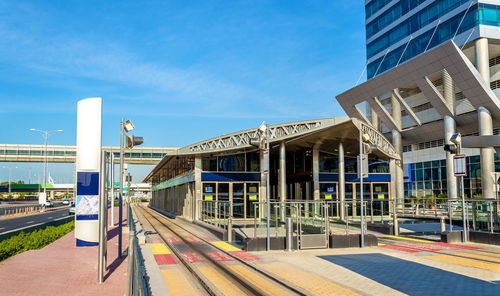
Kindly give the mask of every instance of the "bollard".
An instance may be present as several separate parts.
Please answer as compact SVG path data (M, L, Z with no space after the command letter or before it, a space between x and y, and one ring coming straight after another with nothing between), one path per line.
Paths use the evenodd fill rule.
M227 240L228 242L232 242L233 238L232 239L233 226L232 217L229 217L228 221L228 225L227 230L228 231Z
M287 218L286 219L286 248L288 252L292 251L292 238L293 228L292 219L293 218L289 217Z
M441 233L444 233L446 230L445 220L444 217L441 217L440 220L440 225Z

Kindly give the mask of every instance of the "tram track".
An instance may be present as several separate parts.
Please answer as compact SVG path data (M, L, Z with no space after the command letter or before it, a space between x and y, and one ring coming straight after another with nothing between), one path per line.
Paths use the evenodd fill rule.
M465 259L472 260L485 263L500 265L500 262L478 258L472 257L456 254L452 254L441 251L429 250L428 248L424 249L415 247L412 247L405 243L404 248L414 250L421 252L427 252L442 255L459 258ZM379 237L379 242L383 243L383 244L392 246L397 247L402 247L401 245L395 242L395 240L387 238L383 238ZM488 253L500 256L500 253L483 250L464 249L464 253L476 254L480 252L484 253ZM434 243L430 242L431 243L426 243L431 246Z
M203 258L205 263L219 272L245 295L271 295L270 293L257 286L253 283L241 277L241 275L231 269L229 265L225 264L214 259L208 254L208 250L215 250L229 257L240 266L246 269L245 272L250 272L258 275L262 278L266 279L273 285L282 290L284 294L297 295L308 295L291 286L279 279L223 249L213 244L189 230L166 218L152 209L141 206L137 206L143 217L151 226L173 253L176 258L203 289L209 295L221 295L225 294L212 284L198 269L198 268L184 258L176 245L169 240L167 235L174 237L188 249ZM199 241L193 242L185 238L187 233Z

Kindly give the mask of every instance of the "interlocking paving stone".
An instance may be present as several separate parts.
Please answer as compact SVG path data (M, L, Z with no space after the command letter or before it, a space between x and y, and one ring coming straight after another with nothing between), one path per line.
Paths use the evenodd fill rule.
M436 268L407 260L405 260L382 254L356 254L354 255L335 255L319 256L323 259L357 273L361 275L409 295L500 295L500 285Z

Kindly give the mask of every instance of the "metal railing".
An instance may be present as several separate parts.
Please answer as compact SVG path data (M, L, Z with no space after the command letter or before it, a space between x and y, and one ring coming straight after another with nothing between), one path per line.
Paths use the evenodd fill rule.
M458 225L462 225L465 216L465 225L470 229L477 231L500 232L500 201L488 199L466 199L464 207L461 200L449 201L448 199L438 198L428 199L422 198L420 199L405 199L405 201L401 206L397 208L397 213L400 217L413 218L446 218Z
M140 295L138 296L147 295L151 295L148 281L149 277L148 277L144 263L144 259L138 242L136 228L137 218L130 222L128 257L127 276L127 280L126 295Z

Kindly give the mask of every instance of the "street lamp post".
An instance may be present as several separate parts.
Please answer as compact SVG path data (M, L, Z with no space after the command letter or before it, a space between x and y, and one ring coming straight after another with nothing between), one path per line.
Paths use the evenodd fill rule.
M263 162L264 168L261 167L261 176L262 174L266 175L266 204L267 208L266 219L266 250L269 251L270 249L270 176L269 172L270 168L270 162L269 139L269 124L263 122L258 128L259 136L258 138L251 138L249 143L253 146L259 147L260 153L263 153ZM262 143L262 142L262 137L265 141L265 150Z
M37 131L42 133L44 137L45 143L45 149L44 170L44 174L43 178L44 184L44 195L46 199L47 197L46 193L47 177L48 157L48 138L50 133L61 132L63 132L64 131L60 129L58 130L50 130L52 131L46 130L40 130L32 128L31 127L30 131Z
M123 211L122 207L123 199L123 188L124 166L124 144L125 132L129 132L135 129L133 123L129 120L125 121L123 117L121 120L120 145L120 172L119 203L119 220L118 229L119 227L118 236L119 234L118 243L118 257L121 258L122 256L122 225ZM139 145L143 143L143 137L135 137L127 134L127 142L126 144L127 148L132 148L136 145ZM129 220L132 218L128 215L127 220Z
M4 166L1 168L8 168L9 172L8 189L8 200L10 203L11 197L11 187L12 171L12 167L8 167ZM17 169L19 167L15 166L17 167L13 167Z

